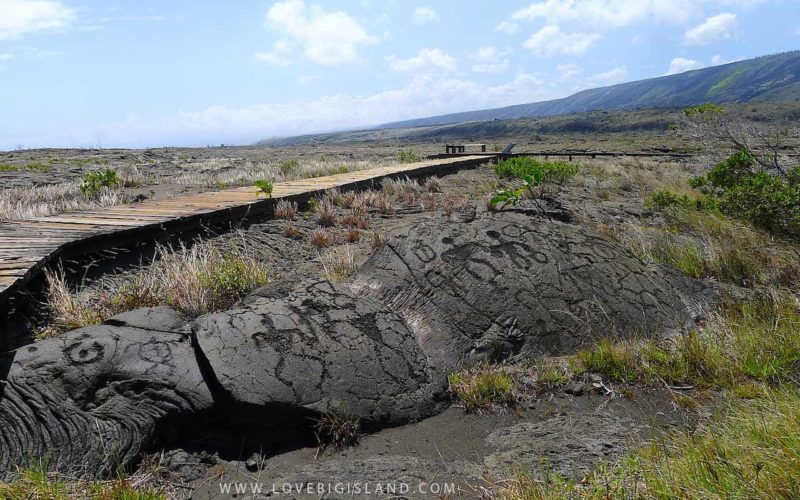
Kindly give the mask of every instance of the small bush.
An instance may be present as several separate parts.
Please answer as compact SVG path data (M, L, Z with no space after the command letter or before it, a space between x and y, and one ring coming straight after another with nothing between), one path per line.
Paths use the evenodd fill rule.
M528 157L513 157L494 164L494 169L498 176L508 178L521 178L527 175L541 180L541 182L549 182L558 184L562 184L576 175L578 171L578 166L574 164L565 162L552 162L540 161L534 158Z
M121 185L121 181L116 170L110 169L106 169L101 171L88 172L84 174L82 184L80 185L80 189L83 194L87 196L92 196L98 193L103 188L109 188Z
M407 150L400 150L397 155L398 162L403 163L415 163L421 161L421 159L413 150L409 149Z
M359 229L367 229L369 226L369 219L363 216L356 213L351 214L346 216L342 218L342 224L353 227Z
M46 337L57 332L71 330L101 323L108 313L102 305L83 302L73 295L67 284L63 273L57 273L48 269L44 273L47 284L47 305L53 321L55 328L44 332L42 336Z
M300 230L291 224L287 224L287 225L284 230L284 235L289 238L293 238L299 235L299 231Z
M436 197L434 193L428 192L423 195L422 200L422 205L425 210L432 211L436 209L437 202Z
M381 248L385 245L387 240L386 236L382 234L377 232L373 232L373 236L372 243L373 251Z
M747 220L757 227L773 233L796 239L800 238L800 168L793 169L785 179L777 175L758 170L758 165L751 153L745 150L741 150L717 165L705 175L695 178L691 182L692 186L700 189L716 199L721 212L736 218Z
M482 366L468 370L450 374L448 378L450 390L458 400L462 402L468 411L474 411L495 406L514 406L518 400L518 383L511 374L497 367Z
M345 232L345 238L347 242L354 243L359 241L361 237L361 232L357 228L349 227Z
M594 347L577 352L577 357L584 370L603 374L615 380L626 381L632 381L639 375L637 355L628 343L615 343L604 337Z

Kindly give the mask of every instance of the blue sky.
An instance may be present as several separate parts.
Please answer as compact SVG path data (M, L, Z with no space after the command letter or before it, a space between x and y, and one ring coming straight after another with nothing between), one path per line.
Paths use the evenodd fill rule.
M673 73L800 47L800 1L787 0L559 0L468 2L452 0L255 1L165 0L0 0L0 150L21 147L153 147L173 145L247 144L263 138L372 125L389 121L562 97L582 89Z

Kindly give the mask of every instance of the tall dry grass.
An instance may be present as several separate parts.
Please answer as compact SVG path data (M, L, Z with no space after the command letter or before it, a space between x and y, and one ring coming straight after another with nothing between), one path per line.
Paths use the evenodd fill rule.
M115 314L137 308L168 305L189 318L210 312L227 309L250 292L269 282L269 265L254 257L246 244L231 250L221 250L207 243L199 243L189 248L181 247L176 251L167 247L158 247L154 261L127 276L123 284L114 288L110 286L80 287L76 291L70 288L62 273L49 271L45 274L48 284L47 306L51 316L51 326L42 332L40 336L48 336L72 329L99 323Z

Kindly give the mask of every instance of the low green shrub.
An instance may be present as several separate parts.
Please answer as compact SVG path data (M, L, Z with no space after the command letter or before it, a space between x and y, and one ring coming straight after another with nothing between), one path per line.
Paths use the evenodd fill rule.
M397 155L397 160L401 163L413 163L421 161L421 158L411 149L406 150L400 150Z
M716 200L720 211L733 217L749 221L754 225L772 233L796 239L800 238L800 166L792 169L785 178L777 174L759 170L756 162L751 153L745 150L740 150L716 166L706 174L692 179L690 184Z
M84 174L82 184L80 185L80 189L83 194L87 196L91 196L96 194L103 188L118 187L122 182L118 175L117 171L112 169L104 169L106 170L89 172Z
M546 182L562 184L577 174L578 170L578 166L574 164L565 162L552 162L542 161L529 157L512 157L497 163L494 167L496 174L501 177L510 178L520 178L526 175L536 178L540 178L542 182Z

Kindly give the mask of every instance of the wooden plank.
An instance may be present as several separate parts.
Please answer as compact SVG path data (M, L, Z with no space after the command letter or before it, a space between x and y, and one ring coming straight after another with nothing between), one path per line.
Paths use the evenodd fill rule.
M214 191L161 200L146 200L142 202L34 218L0 222L0 292L8 289L27 275L39 272L43 262L54 260L69 246L71 254L78 255L81 250L80 242L92 238L92 244L83 251L97 251L112 247L120 241L113 237L124 230L127 239L139 234L143 239L155 228L164 228L163 224L169 223L172 231L182 230L199 220L213 218L221 220L237 218L244 211L265 209L281 198L316 194L332 188L344 188L372 181L376 183L386 176L430 170L438 166L468 165L487 162L492 156L471 156L459 155L454 157L400 165L380 167L316 178L300 179L275 183L272 197L260 196L253 186L240 186L226 190ZM177 225L184 218L188 224Z

